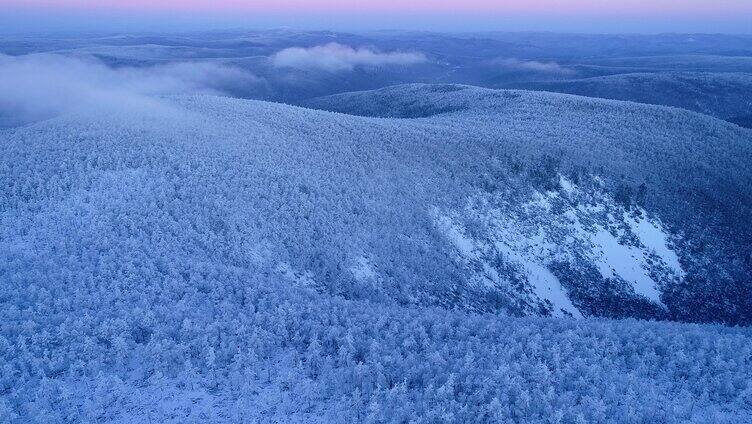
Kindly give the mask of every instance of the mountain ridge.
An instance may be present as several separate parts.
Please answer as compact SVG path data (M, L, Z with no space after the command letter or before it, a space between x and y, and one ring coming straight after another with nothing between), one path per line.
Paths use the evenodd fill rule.
M598 287L609 281L605 290L592 295L581 287L581 307L590 314L708 321L745 322L748 312L742 298L745 290L743 252L732 253L750 236L739 231L735 239L727 234L749 213L739 201L752 195L743 188L752 175L727 173L752 156L747 130L687 112L562 95L486 90L469 87L412 85L381 91L404 99L408 116L428 114L426 119L377 119L350 117L271 103L202 96L163 98L164 103L137 113L83 112L10 132L10 138L27 141L8 145L10 155L24 158L4 165L5 175L18 182L7 189L4 219L8 252L16 251L34 231L24 223L33 215L53 240L60 237L43 215L34 215L49 199L20 195L35 178L30 172L39 171L47 185L65 184L49 193L64 202L61 210L80 210L79 197L102 196L123 180L133 198L120 198L126 217L137 212L132 202L143 197L159 203L146 209L156 217L136 215L138 229L150 222L173 232L193 221L184 234L174 233L161 252L230 263L253 264L273 259L269 266L285 275L302 275L320 290L348 297L454 306L519 315L556 313L535 292L529 269L520 271L521 259L509 260L510 251L495 251L498 276L507 273L491 291L477 282L485 277L472 269L481 263L462 258L440 224L447 217L460 216L463 228L471 223L464 209L477 202L489 204L473 242L496 240L488 212L529 216L518 221L524 228L530 219L576 222L555 211L522 211L508 207L508 199L518 198L523 206L539 196L558 196L556 207L606 231L621 246L640 246L626 240L635 235L624 215L645 214L670 234L688 277L661 287L671 313L633 293L621 278L603 280L611 271L569 266L580 257L599 257L579 249L562 251L564 264L536 256L534 263L556 272L558 280ZM715 262L718 275L726 275L727 292L715 303L696 308L705 287L721 287L691 261ZM71 148L92 159L92 169L49 174L50 151L58 151L71 167L74 163ZM697 168L682 188L650 185L680 174L684 162ZM650 155L666 155L686 143L676 158L668 157L659 165L639 162ZM674 212L669 199L684 199L687 211L712 211L698 216ZM604 211L588 212L563 189L562 180L577 188L572 196ZM694 188L705 204L684 196L693 179L706 182ZM177 221L160 217L159 202L173 206ZM701 146L700 140L725 144L727 153ZM547 241L571 227L549 227ZM710 174L705 169L710 159L725 165ZM80 187L75 197L66 199L63 187ZM657 122L672 126L670 131L645 129ZM93 234L83 234L79 249L94 242ZM238 251L237 245L257 245L256 253ZM724 194L714 185L733 177ZM620 178L618 173L633 169L644 174ZM665 134L685 134L688 141L677 142ZM139 251L147 251L155 240L143 239ZM61 131L68 134L70 142L53 141ZM94 214L113 208L101 200ZM610 120L623 122L623 129L611 130ZM616 308L614 299L626 300L627 309ZM594 107L603 113L596 121L589 116ZM653 266L639 258L635 270ZM29 147L40 153L38 157L26 157ZM742 306L741 310L728 309L728 301ZM243 210L255 217L252 225L244 216ZM186 192L185 184L197 188L195 193ZM102 162L114 169L98 169ZM157 181L169 190L157 190ZM688 283L692 277L706 283ZM723 197L732 192L741 198ZM634 150L647 145L648 152Z
M21 422L303 422L543 422L555 418L565 422L743 422L752 408L749 267L743 259L752 175L749 131L717 119L681 110L563 95L417 86L390 89L377 111L427 118L369 118L266 102L212 96L134 97L85 106L48 120L0 132L0 366L0 421ZM352 105L373 105L371 92L353 96Z

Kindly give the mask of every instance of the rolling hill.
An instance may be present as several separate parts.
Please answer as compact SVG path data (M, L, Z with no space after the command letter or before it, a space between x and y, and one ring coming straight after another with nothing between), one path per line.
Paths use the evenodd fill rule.
M714 73L667 72L663 73L648 73L624 74L575 80L533 83L526 83L523 88L558 92L586 96L677 107L702 113L742 125L746 122L742 118L752 114L752 75L744 73Z
M275 417L292 421L406 421L415 413L429 422L443 416L462 421L477 417L536 420L558 412L567 420L648 420L671 407L689 421L738 421L749 409L749 330L708 325L640 322L630 318L668 319L687 322L749 324L752 319L751 288L752 132L717 119L678 109L538 92L491 90L455 85L409 85L316 99L302 107L209 96L171 96L84 109L34 124L1 131L0 186L0 355L3 359L0 416L37 420L174 421L210 415L215 422ZM648 387L648 399L627 410L623 396ZM701 366L690 366L690 358L704 358ZM155 396L163 409L150 411Z

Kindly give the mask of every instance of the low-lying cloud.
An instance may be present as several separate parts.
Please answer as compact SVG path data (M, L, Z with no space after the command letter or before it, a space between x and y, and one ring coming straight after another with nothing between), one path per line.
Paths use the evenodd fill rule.
M563 74L574 74L573 70L562 66L555 62L543 62L531 60L522 60L511 58L504 59L498 59L496 63L507 69L522 71L527 71L540 73Z
M16 125L52 117L70 110L85 107L102 105L131 104L162 95L203 93L208 94L222 94L251 89L261 83L260 79L240 69L207 62L197 63L178 63L142 68L112 68L95 59L48 54L13 56L0 55L0 125Z
M426 57L422 53L412 52L379 52L366 48L355 49L349 46L336 43L329 44L307 48L295 47L285 49L273 55L271 59L274 66L279 67L322 70L331 72L352 70L358 66L412 65L426 62Z

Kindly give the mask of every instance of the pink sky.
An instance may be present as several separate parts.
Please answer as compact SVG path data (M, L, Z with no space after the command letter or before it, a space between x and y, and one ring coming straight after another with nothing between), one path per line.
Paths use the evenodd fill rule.
M0 0L0 33L65 30L146 31L240 28L266 29L284 27L300 29L324 29L348 31L383 29L435 30L440 31L545 31L566 32L631 33L688 32L752 34L752 0Z
M463 0L366 0L356 1L334 0L0 0L0 7L57 10L124 11L176 11L187 12L199 10L217 12L245 11L255 12L306 11L354 12L361 11L394 12L455 12L529 13L624 14L633 15L653 14L691 16L700 16L705 14L733 16L742 13L752 15L752 0Z

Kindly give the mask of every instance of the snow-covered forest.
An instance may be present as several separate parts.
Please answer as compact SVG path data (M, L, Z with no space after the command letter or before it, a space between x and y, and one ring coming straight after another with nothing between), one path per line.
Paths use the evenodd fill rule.
M732 37L700 40L690 48L668 36L576 39L561 35L558 46L570 46L555 59L533 56L553 51L551 35L490 35L486 38L430 35L338 36L339 44L321 43L332 34L280 32L245 34L50 40L37 38L0 40L0 229L0 422L457 423L473 422L578 423L752 423L752 130L729 121L744 114L749 77L743 60L728 53L726 61L706 55L725 45L743 53L746 45ZM517 56L470 63L449 82L437 80L462 46L484 46L484 55L500 45L505 45ZM669 103L672 88L646 99L597 94L631 92L632 87L673 87L675 81L703 102L692 107ZM496 88L523 83L553 91L598 87L586 96ZM596 76L589 73L620 68L624 76ZM671 69L644 70L648 57ZM734 73L718 76L708 62ZM296 93L298 83L313 89Z

